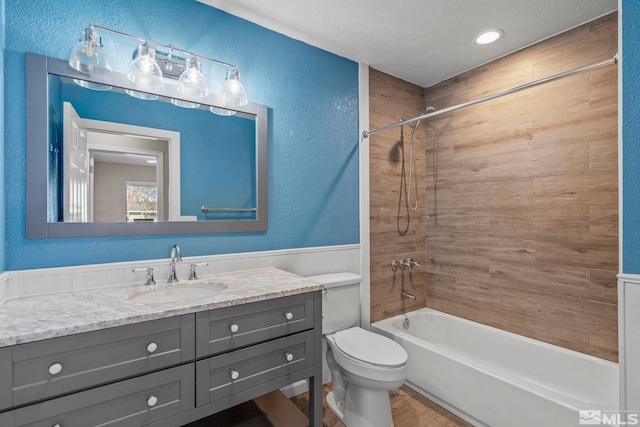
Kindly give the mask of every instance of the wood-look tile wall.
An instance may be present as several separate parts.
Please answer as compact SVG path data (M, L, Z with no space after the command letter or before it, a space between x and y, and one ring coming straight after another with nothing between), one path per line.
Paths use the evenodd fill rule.
M408 204L411 128L407 126L369 136L370 158L370 212L371 266L371 320L375 321L425 306L425 267L416 267L411 271L391 270L392 259L412 258L424 265L425 257L426 212L425 197L425 122L418 127L415 148L417 169L418 207L416 211L409 209ZM420 115L425 109L424 90L420 87L371 69L370 74L370 129L381 127L388 124ZM416 301L401 300L400 295L403 285L406 291L416 296ZM412 177L411 202L415 206L415 182Z
M371 315L373 321L426 305L433 308L516 333L612 360L617 360L617 305L616 274L618 270L617 107L617 66L608 66L430 119L420 125L418 167L425 180L419 182L419 210L408 215L399 193L401 164L395 152L401 133L399 129L371 136ZM617 15L612 14L428 88L422 101L420 88L373 70L370 74L370 129L420 114L425 105L443 108L611 57L617 52ZM400 301L400 279L410 282L408 272L393 274L389 266L392 258L405 256L425 261L425 267L414 269L409 290L419 298L417 302ZM409 127L404 127L405 167L408 167Z

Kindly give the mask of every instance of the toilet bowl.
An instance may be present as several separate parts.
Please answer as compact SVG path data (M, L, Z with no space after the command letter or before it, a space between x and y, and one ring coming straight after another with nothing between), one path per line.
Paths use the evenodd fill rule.
M401 387L407 375L407 353L400 345L388 338L357 327L352 328L325 335L325 339L328 343L326 360L331 370L332 389L327 398L327 405L347 427L393 427L389 395L389 391Z
M357 274L345 272L311 276L307 278L324 285L322 304L322 330L326 347L325 356L327 367L326 378L331 377L332 387L326 398L328 406L347 427L393 427L389 395L389 391L400 387L406 378L408 356L404 348L390 338L360 328L360 287L361 277Z

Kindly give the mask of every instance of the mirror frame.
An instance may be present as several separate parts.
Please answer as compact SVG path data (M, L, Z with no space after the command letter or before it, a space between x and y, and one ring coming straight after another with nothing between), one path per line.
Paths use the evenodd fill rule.
M78 72L70 67L67 61L32 53L26 51L26 238L31 239L111 236L166 235L173 234L196 234L267 231L268 225L268 107L262 104L250 103L244 107L234 108L238 112L255 116L256 136L256 218L248 220L233 220L138 222L92 223L68 222L48 222L47 212L48 194L47 158L49 135L48 80L49 74L107 84L120 88L136 90L135 86L119 73L113 73L111 77L91 76ZM148 91L162 97L173 96L161 91ZM215 105L209 101L202 104Z

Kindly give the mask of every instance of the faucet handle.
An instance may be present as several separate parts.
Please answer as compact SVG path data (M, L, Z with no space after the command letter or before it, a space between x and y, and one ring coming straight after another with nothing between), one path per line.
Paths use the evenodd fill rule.
M421 266L423 265L417 262L411 258L407 258L409 259L407 261L410 266Z
M188 280L197 280L198 278L197 274L196 273L196 268L199 266L207 266L208 264L208 262L203 262L199 263L192 263L190 266L190 275Z
M154 278L154 271L152 267L148 267L150 268L134 268L133 267L132 272L145 271L147 272L147 279L145 283L145 285L152 285L156 284L156 282Z

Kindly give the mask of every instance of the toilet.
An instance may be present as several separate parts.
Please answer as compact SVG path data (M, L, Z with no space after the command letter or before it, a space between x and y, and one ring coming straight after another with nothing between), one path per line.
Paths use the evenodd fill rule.
M407 354L403 347L391 339L371 332L359 327L360 309L360 276L352 273L335 273L308 277L312 281L324 284L322 333L326 344L326 361L331 374L332 388L327 397L328 408L348 427L393 427L389 395L389 391L401 386L407 376Z

